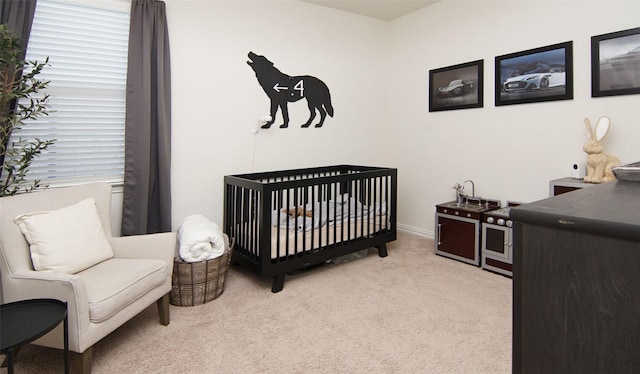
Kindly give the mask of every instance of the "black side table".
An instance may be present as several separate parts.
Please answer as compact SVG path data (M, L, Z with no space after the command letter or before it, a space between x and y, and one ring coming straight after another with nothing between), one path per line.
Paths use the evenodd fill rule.
M29 299L0 305L0 353L7 353L8 374L13 374L13 354L14 350L43 336L58 326L60 322L64 321L64 358L65 374L69 373L68 325L67 310L67 303L53 299Z

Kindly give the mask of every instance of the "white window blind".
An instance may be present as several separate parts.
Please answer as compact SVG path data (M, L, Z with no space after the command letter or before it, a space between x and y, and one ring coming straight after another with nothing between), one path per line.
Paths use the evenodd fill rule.
M104 180L115 184L122 183L124 172L124 134L127 57L129 26L130 2L121 0L38 0L28 47L26 59L42 62L49 56L49 64L38 77L50 82L46 92L51 95L49 101L52 111L49 115L28 123L23 129L14 131L11 137L50 139L57 140L34 161L27 177L51 186L95 180Z

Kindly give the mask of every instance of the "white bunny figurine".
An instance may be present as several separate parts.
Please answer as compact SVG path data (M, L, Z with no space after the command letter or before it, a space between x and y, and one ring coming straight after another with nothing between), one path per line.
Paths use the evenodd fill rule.
M586 165L588 169L583 181L593 183L600 183L615 180L615 176L612 172L612 167L620 165L620 161L617 157L604 153L602 145L599 143L605 136L608 132L610 127L610 118L603 116L599 118L594 130L588 118L584 119L585 125L587 129L589 140L584 144L583 149L588 155Z

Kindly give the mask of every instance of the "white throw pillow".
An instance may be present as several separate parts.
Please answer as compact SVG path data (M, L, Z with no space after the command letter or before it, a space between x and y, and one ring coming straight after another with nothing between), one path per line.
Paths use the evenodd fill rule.
M74 274L105 260L113 257L113 251L108 241L101 223L94 199L85 199L73 205L53 211L28 213L17 217L13 220L20 228L30 245L31 258L35 270L46 270Z

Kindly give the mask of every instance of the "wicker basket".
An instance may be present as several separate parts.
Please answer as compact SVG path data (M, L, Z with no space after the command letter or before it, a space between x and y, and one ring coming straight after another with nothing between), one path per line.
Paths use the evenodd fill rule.
M221 295L224 291L233 248L233 241L229 246L229 240L225 233L225 241L227 248L223 255L214 259L195 262L186 262L178 257L174 261L172 284L172 289L170 295L170 304L178 306L193 306L203 304L212 301Z

